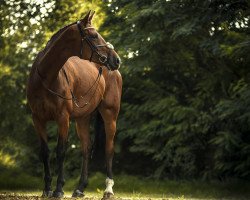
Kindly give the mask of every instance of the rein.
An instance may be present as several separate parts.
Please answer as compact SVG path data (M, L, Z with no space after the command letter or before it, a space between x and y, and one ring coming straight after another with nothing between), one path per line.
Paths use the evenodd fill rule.
M108 64L108 60L110 53L111 50L114 49L113 45L107 42L106 44L102 45L95 45L87 35L85 35L84 30L90 29L95 27L87 27L83 29L82 29L80 21L77 21L77 26L80 33L81 39L81 43L80 58L83 58L83 42L86 41L89 46L91 50L91 55L89 59L90 63L92 60L93 54L96 53L99 57L99 61L103 64L110 70L110 68ZM44 77L42 75L39 71L38 67L36 67L36 70L38 75L41 80L43 87L53 95L65 100L72 100L76 106L76 107L81 108L82 108L89 104L96 92L97 88L99 84L100 78L102 74L102 67L99 68L98 76L97 77L92 86L88 89L86 93L82 95L81 96L82 100L94 87L94 92L88 101L81 106L79 105L79 101L75 95L74 94L70 87L70 83L68 77L64 68L62 68L62 70L70 90L71 96L72 97L68 98L62 95L57 92L52 90L45 85L43 81ZM103 55L104 54L99 53L97 49L101 47L106 47L110 50L107 56Z
M67 84L68 84L71 95L71 98L68 98L50 89L45 85L43 81L44 77L41 74L38 69L38 67L36 67L36 70L38 75L41 80L43 87L47 90L52 94L62 99L67 100L72 100L76 106L76 107L81 108L82 108L89 104L92 99L94 96L98 87L100 80L100 78L102 74L102 67L99 68L98 76L97 77L93 84L87 91L87 92L82 95L81 96L82 99L89 93L94 86L96 86L95 87L94 91L92 95L86 103L83 104L85 105L80 106L79 101L75 95L70 87L70 83L68 77L64 68L62 68L62 70L64 74Z

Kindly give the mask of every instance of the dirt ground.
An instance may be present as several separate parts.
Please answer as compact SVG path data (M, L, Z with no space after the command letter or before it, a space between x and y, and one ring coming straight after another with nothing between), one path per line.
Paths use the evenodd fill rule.
M36 195L20 194L4 192L5 193L0 193L0 200L2 199L11 200L42 200L42 199L44 200L45 198L41 198L40 196ZM89 197L84 197L84 200L99 200L99 198L92 197L88 198ZM70 199L75 200L77 199L75 198L71 198L66 196L66 197L62 198L66 200ZM54 200L58 198L49 198L50 200ZM119 200L117 199L122 200L118 198L114 198L112 199ZM80 199L79 197L78 199Z
M53 200L57 199L58 200L58 198L41 198L40 196L32 194L20 194L7 192L4 192L0 193L0 200L4 199L7 200L42 200L46 199ZM68 200L84 199L85 200L102 200L100 199L102 198L96 197L92 197L76 198L72 198L66 195L63 199ZM113 198L109 198L108 200L128 200L130 199L126 199L111 197ZM103 200L107 200L107 199L101 199Z

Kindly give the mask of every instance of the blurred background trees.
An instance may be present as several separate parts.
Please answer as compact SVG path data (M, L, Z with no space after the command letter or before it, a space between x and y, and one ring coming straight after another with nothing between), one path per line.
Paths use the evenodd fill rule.
M111 2L108 11L109 19L105 21L103 27L110 27L110 36L124 58L123 72L124 82L122 109L119 122L119 137L121 144L121 152L127 152L126 159L134 158L131 162L129 171L133 172L135 162L149 174L158 177L183 178L225 178L232 177L249 178L249 149L249 113L250 94L249 87L249 59L248 52L250 43L249 36L249 6L246 1L198 1L193 0L159 1L124 1Z
M38 158L39 143L33 128L30 114L25 95L26 82L32 62L38 51L42 49L53 33L62 27L79 19L90 9L97 11L94 23L106 40L113 43L123 62L121 69L124 83L121 112L119 117L116 141L116 152L114 168L116 173L126 173L160 178L179 179L217 179L238 178L250 180L250 65L249 4L248 0L209 0L205 1L191 0L118 0L94 1L66 0L17 1L5 0L0 5L1 26L0 35L0 133L0 165L1 173L8 169L26 169L22 171L39 177L43 171ZM67 177L78 176L81 162L80 147L72 122L66 163ZM56 138L56 127L51 123L48 127L52 155L55 148ZM56 158L52 156L52 161Z

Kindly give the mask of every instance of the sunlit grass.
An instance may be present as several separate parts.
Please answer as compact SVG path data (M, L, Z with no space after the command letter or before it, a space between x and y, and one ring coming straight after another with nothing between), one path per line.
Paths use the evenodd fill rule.
M183 199L250 199L250 184L238 181L221 183L219 182L184 181L175 181L165 180L160 181L125 175L115 175L115 184L114 189L116 198L137 200L138 199L164 199L168 200ZM43 188L43 182L42 178L36 178L21 174L13 174L13 172L9 172L4 174L0 174L0 193L4 191L13 192L16 194L27 195L40 196ZM101 199L105 188L105 174L97 173L90 177L88 186L85 192L86 197L92 199ZM68 199L70 197L78 182L78 178L74 179L66 180L66 183L64 187L65 195ZM53 183L54 188L55 186L56 178L54 176Z
M36 199L40 199L41 193L37 192L29 192L19 191L13 192L9 191L1 192L0 190L0 199L17 199L21 200L23 199L27 200L29 199L31 200ZM189 198L187 198L182 195L183 196L175 197L157 198L153 198L149 196L133 194L123 194L125 195L116 194L115 197L110 199L111 200L161 200L159 199L166 200L192 200ZM101 195L98 193L86 193L84 199L91 200L97 200L102 199L102 195ZM63 199L77 199L71 197L71 193L66 192ZM217 200L215 199L210 199L213 200Z
M216 181L211 182L193 181L182 181L162 180L160 181L151 179L147 179L133 176L125 175L118 175L114 177L115 182L114 189L116 197L138 199L151 199L149 198L166 199L172 198L175 199L181 199L183 198L188 199L192 198L205 199L219 199L223 198L236 199L243 199L246 197L250 197L250 185L247 183L236 181L226 182L224 183ZM97 196L101 197L105 188L105 175L100 173L96 173L89 178L89 184L86 190L86 195L91 197L92 196ZM64 188L70 196L78 182L78 179L67 180Z

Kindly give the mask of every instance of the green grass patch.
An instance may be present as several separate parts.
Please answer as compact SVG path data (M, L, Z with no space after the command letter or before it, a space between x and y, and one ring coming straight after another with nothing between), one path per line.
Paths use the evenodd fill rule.
M37 190L38 188L42 188L43 182L42 184L42 179L28 175L23 173L19 170L13 169L12 168L7 170L5 169L1 169L0 176L0 190Z
M249 182L236 181L224 182L224 183L215 181L213 182L189 181L181 181L161 180L161 181L137 177L125 175L118 175L114 177L115 183L114 190L117 197L137 199L148 199L152 198L169 199L226 199L250 199L250 186ZM43 188L43 178L32 177L13 170L9 170L4 173L0 173L0 191L30 191L35 192L40 195ZM105 187L105 180L106 176L100 173L96 173L89 178L89 185L86 190L86 196L101 198ZM78 178L67 180L64 189L69 197L75 188L78 182ZM55 188L56 176L53 179L53 188Z
M224 182L224 183L216 181L209 182L195 181L181 181L161 180L161 181L137 177L126 175L119 175L114 177L115 182L114 189L116 195L125 197L127 196L149 198L181 198L179 197L206 199L219 199L223 198L234 199L250 199L250 186L249 182L237 181ZM97 173L89 178L89 185L85 192L98 193L102 194L105 187L105 174ZM65 190L70 191L74 189L78 182L78 180L71 180L65 183Z

